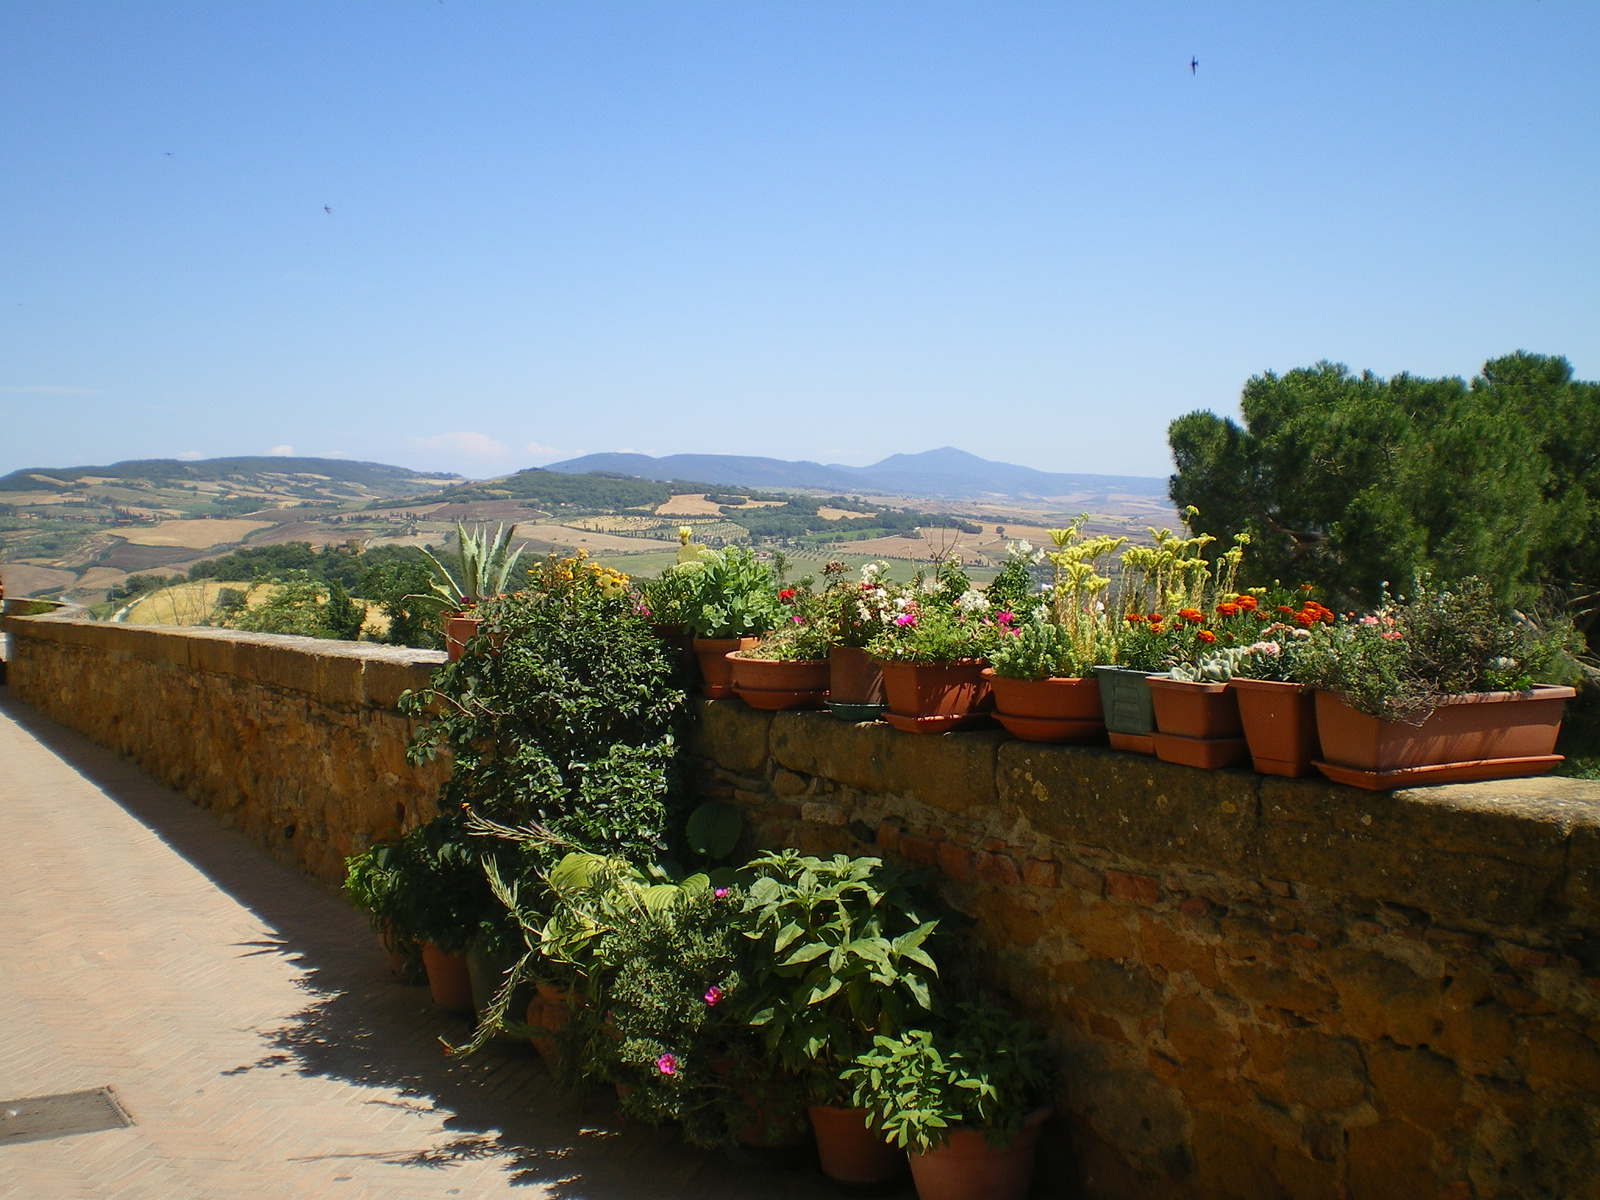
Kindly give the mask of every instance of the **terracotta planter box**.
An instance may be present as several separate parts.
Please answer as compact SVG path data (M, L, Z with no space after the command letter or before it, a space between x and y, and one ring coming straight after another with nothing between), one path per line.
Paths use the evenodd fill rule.
M872 705L882 706L884 702L883 676L880 665L862 647L832 646L828 654L830 701L838 704L859 706Z
M1035 681L1000 677L987 668L983 675L989 681L994 697L996 718L1013 736L1026 740L1048 742L1098 742L1105 738L1105 728L1099 684L1096 678L1053 678Z
M476 635L482 623L482 618L448 615L444 619L444 630L448 660L452 662L457 661L461 658L466 644Z
M1226 683L1192 682L1176 680L1163 676L1150 676L1147 681L1151 696L1156 728L1161 733L1200 739L1222 738L1237 739L1243 736L1237 700Z
M1410 785L1514 777L1544 773L1563 759L1553 753L1566 701L1577 693L1570 687L1537 686L1527 693L1491 692L1446 697L1421 726L1381 720L1357 712L1335 693L1315 692L1317 726L1323 757L1313 764L1330 779L1375 791Z
M700 667L702 681L700 687L703 694L711 698L720 698L731 694L732 668L726 657L729 653L755 647L760 640L755 637L725 639L693 639L692 646Z
M1034 1173L1037 1145L1042 1126L1054 1110L1047 1106L1027 1116L1021 1131L1010 1145L998 1150L990 1147L983 1131L963 1128L951 1129L945 1144L926 1152L908 1156L919 1200L1024 1200L1029 1195Z
M1208 770L1241 765L1247 762L1249 757L1247 744L1243 738L1197 738L1159 732L1152 735L1154 753L1161 761Z
M907 1173L907 1155L884 1140L883 1135L866 1128L866 1110L828 1106L815 1106L808 1109L815 1137L818 1156L823 1173L833 1182L858 1187L880 1185L902 1178Z
M1146 672L1111 666L1097 666L1093 669L1100 688L1103 717L1110 744L1116 749L1149 755L1154 755L1153 733L1155 726L1151 696Z
M425 943L422 948L422 958L427 974L431 997L435 1005L453 1012L471 1013L473 1009L473 997L469 967L464 954L447 954L431 943Z
M1264 774L1292 777L1314 774L1313 761L1321 756L1317 732L1314 698L1309 687L1297 683L1236 678L1229 684L1236 698L1244 734L1255 770Z
M731 669L731 689L750 707L766 711L777 711L821 707L828 695L829 663L826 659L799 661L766 660L746 657L737 651L726 656Z
M882 718L903 731L919 733L939 732L988 724L993 699L981 660L944 665L889 662L881 663L888 708Z

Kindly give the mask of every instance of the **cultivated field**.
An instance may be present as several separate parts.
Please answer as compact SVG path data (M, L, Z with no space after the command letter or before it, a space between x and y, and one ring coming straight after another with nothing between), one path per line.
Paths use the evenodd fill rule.
M214 546L231 545L244 541L253 532L270 527L272 522L242 519L164 520L153 526L117 531L125 540L136 545L185 548L203 550Z

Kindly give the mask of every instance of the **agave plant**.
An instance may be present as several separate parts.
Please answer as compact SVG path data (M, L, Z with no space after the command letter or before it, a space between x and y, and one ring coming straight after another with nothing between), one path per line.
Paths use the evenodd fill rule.
M512 571L521 555L522 549L511 550L512 533L502 524L491 540L484 525L469 534L458 520L454 571L424 548L434 578L430 581L432 594L416 597L436 606L442 611L454 612L475 606L485 598L504 593Z

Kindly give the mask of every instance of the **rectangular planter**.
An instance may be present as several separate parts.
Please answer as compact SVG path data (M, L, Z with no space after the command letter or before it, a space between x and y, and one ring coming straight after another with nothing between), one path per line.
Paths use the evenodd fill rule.
M1314 774L1313 761L1322 757L1318 740L1314 696L1309 688L1298 683L1235 678L1230 684L1236 698L1242 725L1254 767L1259 773L1290 777L1301 777Z
M1525 693L1493 692L1446 697L1423 723L1417 726L1374 718L1353 710L1338 694L1315 692L1317 727L1323 757L1314 764L1328 777L1368 788L1400 787L1409 783L1463 781L1542 773L1561 759L1553 753L1566 701L1576 694L1568 687L1538 686Z
M1151 739L1155 726L1151 694L1147 681L1147 672L1112 666L1095 666L1094 671L1099 682L1103 716L1111 745L1115 748L1135 753L1154 754L1154 746Z
M881 662L887 705L883 720L906 732L936 732L987 725L994 703L981 660L944 665L891 662Z
M1162 676L1151 676L1146 680L1151 696L1156 728L1160 733L1195 739L1237 739L1243 735L1236 698L1226 683L1182 681Z

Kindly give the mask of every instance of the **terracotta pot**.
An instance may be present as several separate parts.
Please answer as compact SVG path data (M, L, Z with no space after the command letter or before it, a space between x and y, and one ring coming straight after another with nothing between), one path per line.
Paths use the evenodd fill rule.
M1255 770L1261 773L1289 777L1300 777L1313 774L1312 761L1321 757L1317 733L1314 697L1308 687L1297 683L1235 678L1230 685L1235 694L1244 734Z
M946 665L880 662L888 707L882 718L903 731L925 733L986 725L994 703L981 659Z
M466 645L475 636L483 619L455 614L448 614L444 619L444 630L448 660L452 662L457 661L461 658Z
M702 681L700 687L703 694L712 699L731 695L732 671L726 656L731 652L752 648L758 644L760 639L753 637L722 639L693 639L692 646L700 667Z
M907 1154L885 1141L882 1134L866 1127L866 1110L828 1106L815 1106L808 1109L823 1173L834 1182L855 1186L887 1183L902 1177L907 1171Z
M999 677L990 668L983 671L993 690L996 718L1013 736L1026 740L1048 742L1086 742L1102 740L1106 734L1098 681L1094 678L1053 678L1035 681Z
M960 1128L951 1131L945 1144L928 1152L910 1154L910 1165L919 1200L1025 1200L1029 1193L1034 1173L1037 1145L1041 1128L1054 1109L1047 1106L1027 1116L1021 1133L1004 1149L991 1149L983 1131Z
M1315 692L1318 733L1324 759L1313 763L1327 777L1375 791L1415 783L1458 782L1539 774L1562 760L1554 751L1566 700L1576 695L1570 687L1538 686L1526 693L1492 692L1446 697L1420 726L1381 720L1357 712L1335 693Z
M526 1009L527 1024L540 1031L529 1039L549 1068L554 1070L559 1060L559 1035L570 1016L569 991L556 985L540 982Z
M1236 696L1227 683L1189 682L1152 674L1147 680L1157 732L1195 739L1242 738L1243 732Z
M1146 672L1111 666L1097 666L1093 669L1100 688L1103 716L1110 743L1114 748L1134 753L1154 754L1154 746L1151 737L1155 727L1151 696Z
M821 707L828 694L829 670L828 660L780 661L744 657L743 652L735 652L726 656L731 669L731 689L750 707L766 711Z
M471 981L467 960L464 954L447 954L431 943L423 943L422 956L433 1002L440 1007L455 1012L473 1012L473 999Z
M1247 744L1243 738L1197 738L1157 732L1151 738L1155 754L1161 761L1203 769L1215 769L1243 765L1249 758Z
M884 705L883 677L881 667L862 647L832 646L829 652L829 685L830 701L843 705Z

